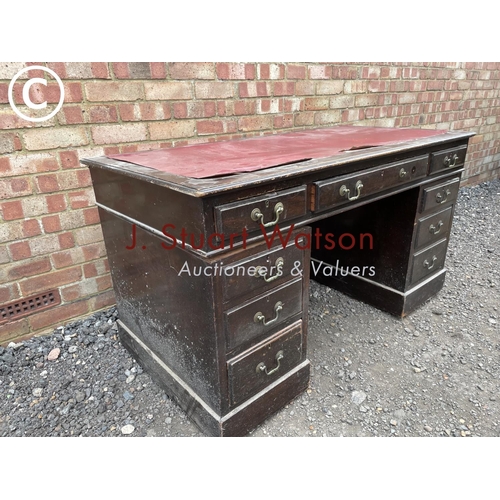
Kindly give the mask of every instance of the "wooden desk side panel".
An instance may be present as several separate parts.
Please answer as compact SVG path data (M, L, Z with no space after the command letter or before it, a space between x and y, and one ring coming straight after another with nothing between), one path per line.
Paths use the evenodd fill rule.
M120 320L174 372L217 412L221 411L221 397L220 364L215 326L213 279L209 276L193 276L194 268L204 268L203 260L194 255L176 248L169 250L162 247L160 238L136 227L137 247L129 250L132 227L130 223L104 210L99 209ZM182 272L183 266L187 266L192 275Z
M205 234L206 220L207 215L204 211L202 199L195 198L164 187L128 176L125 171L123 174L101 168L91 167L90 169L96 200L99 204L162 233L180 239L183 228L186 233L194 235L195 244L199 244L200 234ZM213 216L209 214L209 219L213 220Z

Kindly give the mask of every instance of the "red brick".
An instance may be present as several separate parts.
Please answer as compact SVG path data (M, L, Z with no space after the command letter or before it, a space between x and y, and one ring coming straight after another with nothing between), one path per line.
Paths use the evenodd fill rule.
M66 267L72 266L93 260L105 257L106 255L104 242L93 243L88 245L73 247L73 248L52 253L51 257L54 268L59 269Z
M289 128L293 127L294 123L294 115L292 114L289 114L285 115L278 115L273 117L273 124L274 128Z
M110 78L109 77L108 67L106 63L100 62L94 62L92 63L91 64L91 69L92 73L95 78L104 79Z
M8 271L8 278L13 281L32 276L36 275L40 275L47 272L51 270L50 258L46 257L41 259L36 260L26 263L14 265L11 266Z
M234 115L251 115L256 114L256 100L250 100L246 99L244 100L236 101L232 104L234 104Z
M63 285L79 281L82 277L82 270L80 266L69 268L63 270L53 271L44 275L28 278L20 283L21 291L23 295L28 295L54 288Z
M8 88L9 84L7 83L0 83L0 103L4 103L5 104L9 102L8 97Z
M44 230L45 233L49 233L61 231L61 226L60 219L59 215L53 215L51 216L47 216L42 218L42 223Z
M0 157L0 174L2 174L2 175L11 170L11 167L9 158L5 157Z
M238 90L240 98L253 97L265 97L271 95L270 88L270 84L267 82L243 82L238 85Z
M30 247L28 242L23 241L21 242L16 242L9 245L9 251L14 261L25 259L31 257L31 252Z
M286 68L286 74L288 79L304 79L306 78L307 70L305 66L299 65L295 65L289 64Z
M264 80L271 79L276 80L283 79L285 75L285 66L282 64L270 64L264 63L266 64L258 64L257 71L258 79Z
M212 117L216 115L216 103L212 101L193 101L189 102L181 102L173 104L173 114L174 118L180 119L185 118L207 118Z
M97 243L91 244L81 247L86 261L87 261L102 257L106 254L105 246L103 242L99 242Z
M107 259L101 259L103 260L95 261L90 263L84 264L83 269L85 278L100 276L109 273L109 265Z
M9 202L5 202L0 205L2 212L2 216L5 221L18 219L24 217L24 214L21 201L11 201Z
M63 194L57 194L51 195L46 196L47 209L49 213L59 212L65 210L67 206L65 198Z
M105 147L103 149L105 157L107 155L116 155L120 153L120 148L117 146L103 146Z
M331 100L327 97L316 97L312 98L305 98L304 101L304 109L307 110L316 110L329 109L330 101Z
M23 228L23 238L27 238L39 235L41 234L41 231L39 223L37 219L27 219L22 222Z
M34 314L28 318L30 325L33 331L38 331L46 328L50 326L59 326L65 324L71 320L88 313L88 301L79 301L74 303L62 305L52 309L35 314Z
M72 233L70 232L66 232L68 233L59 234L58 237L60 248L63 249L71 248L75 246L74 237Z
M63 117L58 113L58 119L62 125L79 124L86 122L83 112L82 106L64 106L62 110L63 112Z
M0 199L19 197L28 195L32 193L31 186L26 178L15 178L11 179L0 180Z
M27 318L23 318L16 321L9 322L3 325L0 329L0 344L7 345L11 341L20 337L27 334L30 330L29 325Z
M91 106L89 109L89 114L90 122L94 123L111 122L118 122L118 115L116 107L111 105L101 105L99 106Z
M100 222L98 208L96 207L92 207L83 211L84 216L85 224L89 225L96 224Z
M309 66L309 78L312 79L330 79L332 76L332 67L330 66L319 65Z
M38 192L45 193L59 191L60 187L58 183L57 176L54 174L48 174L44 175L40 175L36 177L36 183L38 187Z
M252 117L243 117L238 120L238 128L240 131L244 131L263 130L272 128L272 116L254 116Z
M222 80L236 80L255 79L255 65L246 63L217 63L216 68L217 77Z
M224 132L224 123L220 120L212 120L208 121L198 121L196 124L197 132L199 135L208 134L216 134Z
M69 199L71 208L75 209L87 207L93 205L95 201L94 198L94 194L92 190L83 190L85 191L80 191L69 193L68 194Z
M64 103L82 103L83 99L82 85L78 82L70 82L64 84L65 94Z
M112 282L110 274L105 274L104 276L100 276L96 278L96 282L98 287L99 292L112 288Z
M22 145L17 134L4 132L0 132L0 154L7 154L22 150ZM4 172L11 167L9 167L9 163L10 162L6 161L3 167L0 166L0 173ZM2 167L4 169L2 172Z
M92 185L92 183L89 169L88 168L84 168L82 169L76 170L76 175L78 183L78 187L87 187Z
M113 290L109 290L95 297L93 297L89 300L89 304L92 311L97 311L101 309L110 307L114 305L116 301L114 292Z
M74 150L69 150L67 151L59 152L59 156L61 165L63 169L79 167L80 164L77 152Z
M295 82L275 82L274 84L273 93L275 96L290 95L294 95L295 91Z
M166 67L164 62L152 62L151 64L150 62L151 74L151 78L156 79L162 79L166 78Z
M112 66L114 75L118 78L122 79L129 78L130 76L129 70L128 63L124 62L119 62L117 63L113 63Z

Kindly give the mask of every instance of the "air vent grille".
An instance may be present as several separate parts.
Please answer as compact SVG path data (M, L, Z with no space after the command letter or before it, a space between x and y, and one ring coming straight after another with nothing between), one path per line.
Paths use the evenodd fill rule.
M3 323L17 320L18 318L26 316L32 313L47 309L61 303L60 293L56 290L51 290L32 296L16 300L16 301L6 304L0 306L0 324Z

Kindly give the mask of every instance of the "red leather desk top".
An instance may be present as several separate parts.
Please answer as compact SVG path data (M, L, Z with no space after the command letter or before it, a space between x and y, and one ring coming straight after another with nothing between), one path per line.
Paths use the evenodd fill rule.
M171 148L130 153L106 155L111 158L178 175L199 179L259 170L281 165L312 159L330 157L345 151L400 143L447 133L445 130L337 126L329 128L309 130L235 140L191 145Z

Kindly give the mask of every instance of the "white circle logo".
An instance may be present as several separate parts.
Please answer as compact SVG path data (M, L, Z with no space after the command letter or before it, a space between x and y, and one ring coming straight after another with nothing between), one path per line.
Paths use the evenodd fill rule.
M40 122L48 120L54 116L62 107L64 100L64 87L62 82L58 75L52 70L46 67L35 65L21 69L11 81L8 88L8 100L14 112L22 119L33 122ZM50 74L57 81L60 91L60 98L56 107L51 113L46 116L38 117L30 117L20 111L15 104L13 97L13 90L16 80L24 73L31 70L41 70ZM41 84L47 87L48 83L46 79L42 78L32 78L25 82L22 92L23 103L31 109L36 110L45 109L47 106L47 101L40 103L33 103L29 94L32 85L37 84Z

